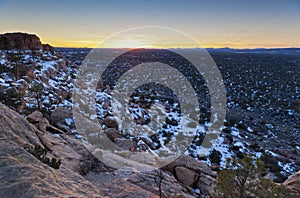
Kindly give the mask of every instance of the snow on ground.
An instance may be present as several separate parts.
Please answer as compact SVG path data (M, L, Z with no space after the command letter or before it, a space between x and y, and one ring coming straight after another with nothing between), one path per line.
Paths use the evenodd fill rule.
M34 82L43 86L43 92L41 96L40 101L42 101L42 107L44 107L51 111L57 106L64 106L70 108L72 104L70 97L66 97L68 93L72 92L73 88L73 80L68 72L69 70L64 59L59 57L63 56L54 52L50 52L26 50L9 50L5 51L0 51L1 58L0 60L0 64L4 64L7 65L6 72L2 72L0 75L0 85L5 93L5 88L14 87L21 89L26 88L26 83L31 87L30 83ZM34 74L26 73L30 76L17 76L14 72L14 67L16 67L16 63L7 60L11 60L6 57L12 56L13 58L17 58L20 54L20 63L25 66L29 72L31 67ZM37 108L37 103L36 99L32 98L33 94L31 97L28 89L23 92L23 89L21 94L26 94L23 97L26 104L25 107L28 109ZM17 80L18 78L22 78L25 77L23 81ZM31 74L35 76L32 80ZM60 68L59 70L56 68Z
M273 157L277 157L279 155L269 150L265 150L265 152L273 156Z
M283 171L280 172L284 175L287 173L291 174L295 174L296 172L295 168L292 166L296 163L292 162L283 164L283 163L279 161L278 164L281 168L282 166Z
M229 151L229 145L225 144L224 143L224 139L223 137L219 137L213 144L212 149L214 149L218 151L222 154L220 165L221 167L225 167L226 165L226 159L228 158L232 158L232 157L234 153L231 151Z
M1 65L5 65L6 64L6 60L4 59L0 59L0 63Z
M240 134L239 130L235 127L231 127L231 135L239 137L241 137Z
M73 118L65 118L65 121L69 127L74 121Z

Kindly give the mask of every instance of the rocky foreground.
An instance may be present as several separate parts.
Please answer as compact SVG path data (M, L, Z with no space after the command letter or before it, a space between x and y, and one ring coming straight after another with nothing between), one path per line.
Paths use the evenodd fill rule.
M39 197L43 196L58 197L66 196L81 197L156 197L160 194L156 180L158 169L151 172L137 172L121 169L117 170L107 166L101 162L102 152L86 142L66 134L54 126L50 125L46 118L39 112L35 112L28 116L27 120L22 116L0 103L0 148L1 146L0 193L0 197ZM204 195L208 195L212 190L214 181L217 175L207 165L187 156L184 156L163 169L160 173L163 177L162 182L162 189L163 197L193 197L197 195L190 186L197 186ZM36 158L27 148L39 145L48 150L47 157L61 159L61 165L58 169L54 169Z

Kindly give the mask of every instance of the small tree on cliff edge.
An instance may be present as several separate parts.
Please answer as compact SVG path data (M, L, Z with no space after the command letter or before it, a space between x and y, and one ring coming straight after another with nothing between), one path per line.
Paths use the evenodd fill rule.
M38 110L41 110L41 102L43 95L43 86L40 82L36 81L33 81L30 85L29 90L28 90L30 95L35 98L36 101L38 106Z
M235 198L258 197L262 198L265 197L283 197L283 193L286 193L286 189L276 184L270 180L262 177L263 172L265 172L264 163L259 159L255 159L250 155L245 155L243 159L227 159L226 169L219 171L218 176L216 183L216 190L221 193L223 197L230 198Z

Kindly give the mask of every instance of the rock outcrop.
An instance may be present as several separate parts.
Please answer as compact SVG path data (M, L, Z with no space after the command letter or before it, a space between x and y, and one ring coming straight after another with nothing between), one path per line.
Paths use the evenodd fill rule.
M0 37L0 48L4 50L11 50L15 49L26 50L43 50L43 46L40 40L36 35L32 34L23 33L17 32L19 33L11 33L1 34Z
M0 103L0 152L1 156L0 161L0 197L106 197L159 197L159 187L158 189L156 170L149 172L136 172L131 170L115 169L104 164L99 160L103 156L93 146L83 141L65 133L54 127L37 111L27 116L27 119ZM167 172L161 171L163 176L162 183L162 197L192 197L196 196L192 189L187 187L176 180L174 176ZM31 153L25 147L39 145L47 150L46 157L61 159L61 164L59 169L55 169L38 159Z
M101 189L97 188L80 175L81 167L88 167L88 164L83 164L89 159L84 159L84 155L89 155L88 151L81 142L71 137L62 135L55 135L47 132L43 132L39 130L20 115L0 103L0 156L1 154L0 162L1 166L0 173L0 197L58 197L67 196L80 197L103 196ZM62 159L62 164L58 171L41 162L25 149L26 145L31 146L40 145L48 150L47 156ZM28 119L36 123L42 120L38 113L35 113Z
M284 186L288 188L291 192L290 198L291 197L300 197L300 171L299 171L293 175L283 183Z
M16 50L14 49L23 50L37 50L50 51L54 51L54 49L51 45L47 44L42 44L39 37L34 34L30 34L18 32L14 33L10 33L0 34L0 49L5 50Z

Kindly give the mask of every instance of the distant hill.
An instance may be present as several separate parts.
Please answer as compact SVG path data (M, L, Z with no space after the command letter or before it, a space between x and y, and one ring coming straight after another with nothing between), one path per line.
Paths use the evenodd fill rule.
M300 48L271 48L269 49L265 48L247 49L243 49L225 48L208 48L206 49L210 52L219 52L236 53L268 53L272 54L279 53L300 53Z

